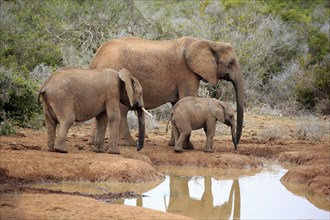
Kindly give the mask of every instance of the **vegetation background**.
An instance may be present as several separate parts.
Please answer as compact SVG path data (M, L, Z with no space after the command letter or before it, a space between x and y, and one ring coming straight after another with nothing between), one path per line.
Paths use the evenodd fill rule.
M330 4L329 0L165 0L57 0L0 0L0 134L9 134L15 132L14 126L37 128L42 125L41 107L37 100L38 89L45 79L60 67L68 66L87 67L97 48L109 39L128 36L135 36L158 40L172 39L187 35L217 41L229 42L233 44L241 66L245 80L246 109L257 112L269 110L288 115L295 115L308 113L317 114L330 114L330 36L329 32ZM222 81L215 86L201 83L200 94L235 102L232 84ZM166 105L153 111L160 117L170 108Z

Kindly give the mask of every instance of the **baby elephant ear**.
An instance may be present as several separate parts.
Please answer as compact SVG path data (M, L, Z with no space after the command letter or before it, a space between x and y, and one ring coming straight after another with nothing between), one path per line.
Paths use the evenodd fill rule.
M130 72L126 69L124 68L119 71L119 78L125 83L125 87L129 100L131 107L135 106L134 105L133 97L134 97L133 87L132 80L132 76Z
M212 115L219 121L223 123L225 121L224 116L224 108L219 100L213 99L215 98L210 98L208 103L209 105L209 109Z

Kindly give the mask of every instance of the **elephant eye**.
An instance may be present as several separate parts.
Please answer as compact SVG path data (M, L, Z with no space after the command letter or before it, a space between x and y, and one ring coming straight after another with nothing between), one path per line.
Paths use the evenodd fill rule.
M234 65L235 61L234 59L233 59L229 61L228 66L228 67L232 67Z

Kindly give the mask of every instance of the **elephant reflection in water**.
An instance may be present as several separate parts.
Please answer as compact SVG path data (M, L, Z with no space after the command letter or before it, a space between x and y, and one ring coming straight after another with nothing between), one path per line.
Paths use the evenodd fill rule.
M240 219L240 190L239 183L237 179L234 180L230 191L229 197L227 202L220 206L213 206L213 201L212 186L211 177L204 177L204 192L201 200L194 199L189 196L189 190L188 183L190 179L186 178L175 177L171 177L170 182L170 194L169 203L167 207L167 212L184 215L195 218L200 219L214 218L223 219L229 219L233 213L233 219Z

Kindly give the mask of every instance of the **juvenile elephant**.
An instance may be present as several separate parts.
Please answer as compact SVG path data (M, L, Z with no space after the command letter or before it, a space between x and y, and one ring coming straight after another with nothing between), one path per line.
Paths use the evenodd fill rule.
M47 130L49 151L55 151L64 153L68 152L65 142L68 131L71 126L75 121L79 122L88 120L96 116L96 133L93 151L98 152L104 152L103 143L104 143L105 131L109 121L110 141L109 153L117 154L121 153L117 145L119 137L120 116L120 103L137 112L139 121L139 142L137 150L141 150L143 146L145 131L144 106L142 92L142 87L136 78L132 76L128 70L122 69L118 72L111 69L97 70L93 70L70 67L66 67L57 71L45 81L39 92L39 101L41 97ZM56 138L56 127L59 123L59 130Z
M144 100L146 109L151 109L162 105L168 102L174 104L180 99L187 96L197 96L200 80L214 84L223 79L232 82L236 94L237 114L236 139L238 144L241 137L244 111L244 93L243 78L238 60L235 54L233 46L229 43L216 42L198 38L188 37L182 37L177 39L158 41L136 38L121 38L110 40L99 47L94 56L89 66L91 69L100 68L107 68L118 69L122 67L127 69L138 79L142 86L144 91ZM135 143L129 132L126 116L128 109L124 107L121 108L122 116L122 120L120 126L120 132L121 138L128 140L128 144ZM93 134L88 142L93 144ZM171 139L169 145L174 145L174 139ZM187 147L190 142L186 141Z
M204 150L206 152L213 152L213 139L216 129L216 122L219 121L231 127L232 140L234 145L234 148L237 149L237 143L235 133L235 116L233 108L227 103L211 98L189 97L185 97L177 102L174 106L170 114L169 119L167 126L167 129L170 120L172 124L172 130L175 140L175 146L174 148L176 152L183 152L182 144L186 137L190 136L192 130L203 128L207 136L206 140L206 144Z

